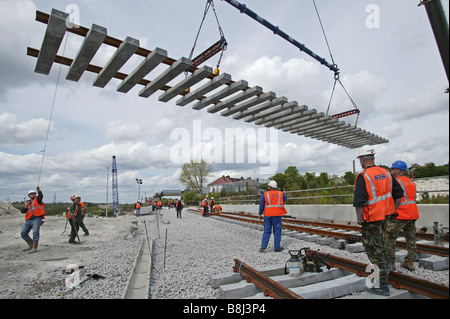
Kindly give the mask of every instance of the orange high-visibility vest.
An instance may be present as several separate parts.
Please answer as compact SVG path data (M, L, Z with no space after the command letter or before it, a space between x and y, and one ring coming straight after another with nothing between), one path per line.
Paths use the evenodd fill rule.
M356 178L355 183L359 175L363 176L365 180L367 196L368 196L368 201L363 210L363 217L366 222L372 222L384 220L387 215L390 215L395 213L394 201L392 197L392 193L393 183L391 174L385 169L377 166L374 166L362 171Z
M67 216L68 219L72 219L72 217L76 218L78 214L78 205L75 204L75 210L73 216L72 215L69 208L69 211L66 216ZM81 208L81 205L80 206Z
M283 197L283 193L280 191L271 190L269 191L264 193L265 200L264 215L268 217L273 216L282 216L287 214L287 212L285 208L284 209Z
M140 209L141 208L141 204L140 203L136 203L135 205L135 209Z
M41 205L38 203L37 198L34 198L31 203L32 204L27 204L27 211L25 215L25 220L27 220L34 216L39 217L37 216L42 216L42 219L46 218L45 217L44 203Z
M208 204L208 200L206 198L202 200L202 206L205 207L206 206L207 208Z
M416 187L413 181L408 178L409 177L403 176L399 176L397 180L402 188L404 193L401 203L397 210L398 215L397 219L404 220L417 220L419 217L419 211L415 200L416 194Z

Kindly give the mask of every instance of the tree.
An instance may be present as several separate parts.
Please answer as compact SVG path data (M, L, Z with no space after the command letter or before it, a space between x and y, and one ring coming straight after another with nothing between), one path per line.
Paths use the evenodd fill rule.
M202 190L212 169L212 165L207 163L202 158L201 162L197 163L192 160L188 163L183 164L181 168L181 174L179 180L188 190L192 190L202 194Z

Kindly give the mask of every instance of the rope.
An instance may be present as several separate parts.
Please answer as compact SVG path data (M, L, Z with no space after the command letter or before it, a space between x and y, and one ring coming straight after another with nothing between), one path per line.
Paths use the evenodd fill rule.
M49 120L44 147L44 148L41 152L43 153L41 163L38 179L38 181L37 185L39 186L42 173L45 156L48 141L50 128L54 110L58 88L59 87L60 77L62 68L62 64L60 64L57 79L56 85L54 93L52 105ZM65 52L68 38L70 36L67 32L65 42L63 50L63 57L65 56Z
M347 91L344 86L340 79L339 72L336 72L334 76L334 83L332 91L327 110L326 115L328 116L329 111L334 94L336 86L336 83L339 82L339 83L350 100L352 104L355 109L359 109L358 108L356 104ZM315 9L322 31L331 59L334 65L336 65L329 43L319 12L316 4L315 0L312 0L314 5ZM356 127L358 122L359 116L359 112L356 121L355 125Z

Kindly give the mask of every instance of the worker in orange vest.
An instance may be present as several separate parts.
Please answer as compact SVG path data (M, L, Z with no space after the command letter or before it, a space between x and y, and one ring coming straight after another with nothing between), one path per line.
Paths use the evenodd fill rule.
M140 201L137 201L135 205L135 210L136 216L140 216L140 213L141 205Z
M415 239L416 227L415 223L419 216L419 211L415 200L416 196L416 186L414 182L405 175L407 168L407 164L403 161L397 161L392 164L391 171L394 178L396 178L403 190L404 194L399 207L398 206L396 217L390 220L386 228L385 234L385 238L388 262L395 270L395 251L396 241L401 231L403 231L406 240L407 254L404 261L400 266L411 271L415 269L413 263L417 257L416 237Z
M80 241L78 233L80 226L80 222L83 216L81 203L80 205L81 197L78 195L76 195L72 197L73 199L73 203L70 207L69 211L66 216L69 220L69 222L71 226L71 233L68 242L72 244L76 244L75 239L77 236Z
M215 205L214 208L215 213L219 215L221 215L222 209L223 208L219 205Z
M157 203L157 207L158 209L162 209L162 203L160 199Z
M206 195L204 199L202 201L202 205L203 209L202 213L203 217L207 217L209 216L208 209L208 195Z
M25 214L25 222L22 228L21 233L21 237L25 240L29 247L22 251L30 251L31 254L37 252L38 245L40 237L40 228L44 221L42 221L45 217L45 213L43 199L43 194L38 186L36 189L38 191L30 190L28 193L29 201L28 199L21 211ZM29 233L33 229L33 239L30 238Z
M260 251L260 252L264 252L269 242L273 230L274 236L274 251L279 252L283 251L284 249L281 245L282 221L282 216L288 214L283 204L287 201L287 197L282 192L277 190L277 182L272 180L268 185L268 191L261 196L259 210L260 220L262 220L262 215L264 215L264 228Z
M371 263L378 267L379 279L372 287L366 287L366 291L375 294L389 296L390 294L387 280L389 271L387 264L386 251L383 234L386 224L386 220L392 218L403 196L403 191L395 178L393 178L390 172L383 168L375 165L375 151L373 147L366 145L360 149L357 157L363 170L355 179L354 196L354 200L353 205L356 211L357 223L362 225L361 235L363 244L367 255Z

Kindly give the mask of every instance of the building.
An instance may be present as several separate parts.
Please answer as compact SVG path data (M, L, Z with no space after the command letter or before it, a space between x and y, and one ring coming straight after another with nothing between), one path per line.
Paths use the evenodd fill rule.
M244 191L250 188L259 189L260 185L259 179L253 180L250 177L246 179L242 178L244 177L238 178L232 178L229 176L222 176L214 181L207 185L207 193L220 192L223 190L227 192L239 192Z

